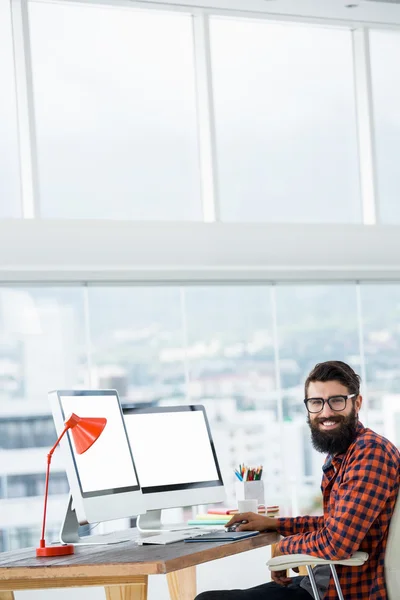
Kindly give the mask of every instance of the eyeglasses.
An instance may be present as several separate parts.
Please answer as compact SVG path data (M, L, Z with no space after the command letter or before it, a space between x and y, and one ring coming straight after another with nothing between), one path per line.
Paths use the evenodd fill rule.
M340 395L332 396L327 399L319 398L312 398L304 399L304 402L309 413L318 413L322 411L326 402L333 411L343 411L346 407L347 400L355 397L359 394L351 394L349 395Z

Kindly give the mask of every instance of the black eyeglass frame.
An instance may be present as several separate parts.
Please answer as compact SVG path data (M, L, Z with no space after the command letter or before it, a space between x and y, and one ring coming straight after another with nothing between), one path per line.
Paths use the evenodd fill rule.
M358 393L354 393L347 395L337 394L326 399L320 398L305 398L304 403L308 412L312 414L317 414L323 411L326 402L332 411L336 412L340 412L346 409L347 404L347 400L358 396ZM322 400L322 406L320 410L316 411L310 411L308 407L308 402L311 400ZM330 401L334 398L342 398L344 401L344 407L341 409L336 409L332 407Z

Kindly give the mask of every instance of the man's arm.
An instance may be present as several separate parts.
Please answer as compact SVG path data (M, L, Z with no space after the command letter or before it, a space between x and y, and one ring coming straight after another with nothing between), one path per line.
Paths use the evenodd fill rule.
M290 518L277 518L277 530L280 535L285 536L291 536L297 534L302 534L320 529L324 526L324 516L300 516L302 517Z
M324 522L322 517L307 516L294 518L282 518L266 517L259 514L258 513L239 513L234 515L226 525L227 528L234 524L240 524L237 528L238 531L278 531L282 536L291 535L302 532L304 533L319 528L323 527Z
M372 524L382 511L388 499L394 490L394 483L398 481L397 467L389 458L382 447L378 445L371 445L358 448L357 455L349 463L339 488L334 510L325 520L323 527L314 532L294 535L281 541L278 546L280 551L284 554L309 554L331 560L337 560L350 557L360 546Z

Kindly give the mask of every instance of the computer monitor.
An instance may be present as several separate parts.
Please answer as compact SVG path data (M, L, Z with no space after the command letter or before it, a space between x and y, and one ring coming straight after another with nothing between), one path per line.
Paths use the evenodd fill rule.
M137 525L141 531L157 531L161 530L161 509L221 502L225 499L225 490L209 425L204 407L199 405L186 405L170 407L123 408L125 422L145 502L147 513L139 517Z
M106 417L107 424L98 440L84 454L78 455L72 442L69 431L62 439L60 445L77 520L80 525L129 517L145 512L145 506L133 457L117 392L113 390L58 390L48 393L58 436L63 431L65 422L72 412L81 417Z

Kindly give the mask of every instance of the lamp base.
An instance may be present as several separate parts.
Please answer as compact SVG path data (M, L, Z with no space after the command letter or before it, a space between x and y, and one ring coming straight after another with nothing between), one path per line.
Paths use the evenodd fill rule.
M36 548L36 557L47 557L67 555L74 554L74 546L71 544L66 544L62 545L57 545L45 547L40 547Z

